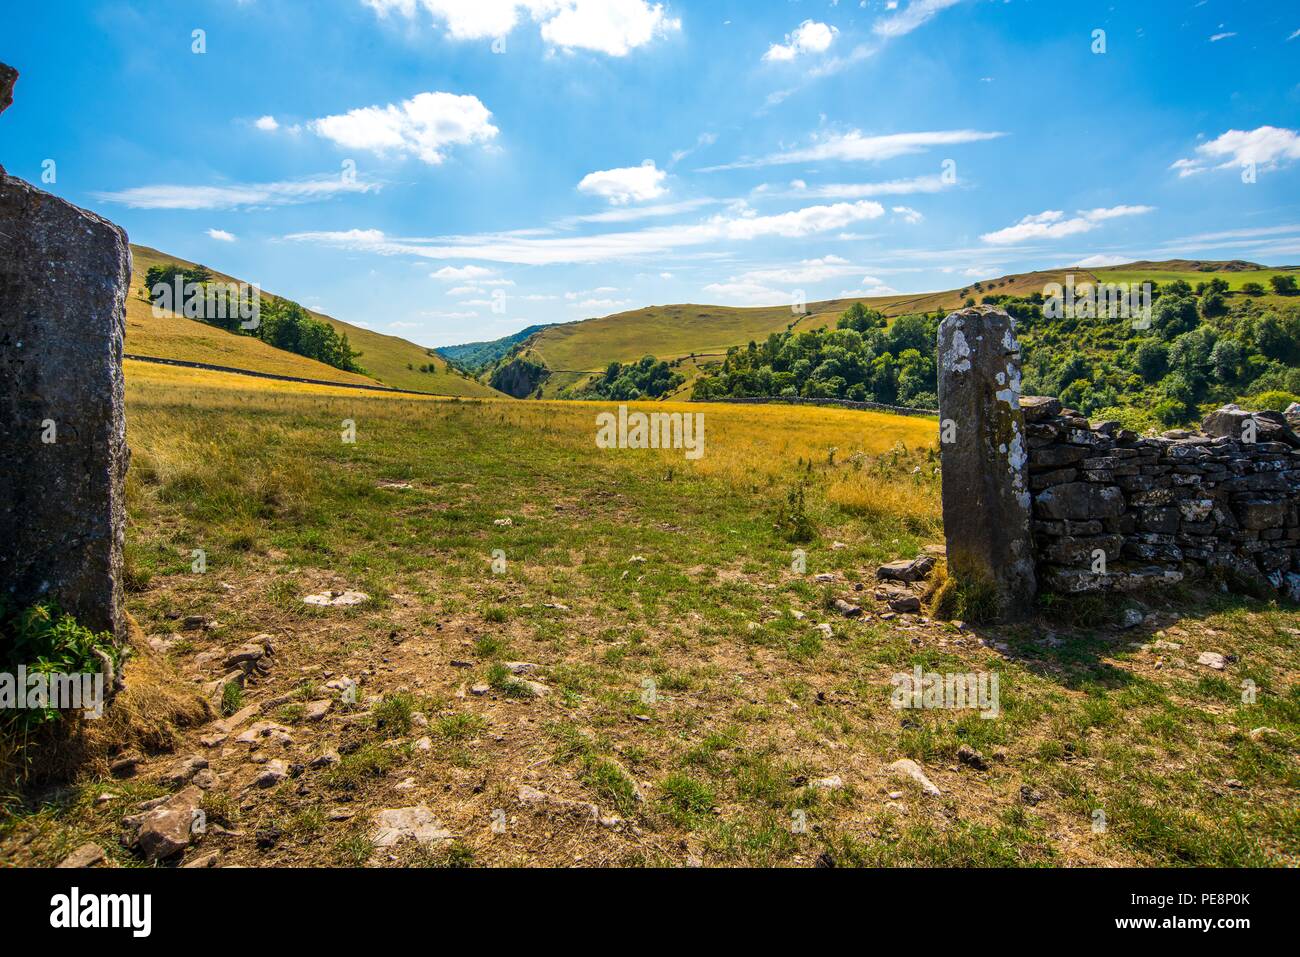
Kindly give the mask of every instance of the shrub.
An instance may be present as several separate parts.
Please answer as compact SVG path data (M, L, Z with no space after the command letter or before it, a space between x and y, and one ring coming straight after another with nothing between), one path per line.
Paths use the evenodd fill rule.
M21 664L29 674L37 673L70 675L102 673L108 667L115 675L121 663L121 655L109 632L91 632L53 602L39 603L13 614L0 599L0 663L6 671L14 672ZM59 720L61 713L58 709L47 707L17 711L13 719L24 728Z

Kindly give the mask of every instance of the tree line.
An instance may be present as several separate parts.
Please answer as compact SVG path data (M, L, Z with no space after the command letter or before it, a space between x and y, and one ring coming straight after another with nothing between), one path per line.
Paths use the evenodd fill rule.
M151 301L157 306L166 298L166 307L175 312L235 334L255 337L276 348L295 353L345 371L364 374L364 370L356 361L362 354L350 346L347 334L338 332L328 323L314 317L297 302L260 293L256 323L245 321L231 300L234 294L222 284L214 282L212 272L202 265L189 268L174 264L152 266L146 273L145 290ZM181 291L181 302L173 302L170 293L165 297L155 292L159 284L173 290L179 280Z

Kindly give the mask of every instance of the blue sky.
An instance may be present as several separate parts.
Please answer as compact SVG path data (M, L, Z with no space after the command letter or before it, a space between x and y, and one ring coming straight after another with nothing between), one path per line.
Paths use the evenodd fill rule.
M1300 4L1266 0L1070 0L672 0L190 0L74 0L10 5L0 28L0 58L22 71L14 105L0 120L0 164L35 183L52 170L51 190L123 224L133 240L219 269L356 324L434 346L502 336L532 323L567 321L658 303L697 302L747 305L950 288L1011 271L1148 258L1246 258L1272 265L1300 263Z

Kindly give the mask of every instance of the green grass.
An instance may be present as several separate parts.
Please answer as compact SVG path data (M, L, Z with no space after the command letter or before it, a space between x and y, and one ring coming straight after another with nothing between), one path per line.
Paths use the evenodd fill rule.
M710 444L698 463L669 452L606 452L593 447L593 407L582 403L442 402L271 389L249 392L211 385L208 375L158 379L130 372L130 541L146 587L129 595L129 608L147 635L170 633L176 612L216 616L221 628L171 655L183 666L214 642L228 648L263 631L277 634L275 669L248 689L249 700L313 701L330 675L359 677L375 707L293 726L300 787L246 789L248 765L216 768L239 798L226 807L247 834L274 825L291 837L263 855L247 840L231 847L237 864L362 863L370 859L370 811L426 802L461 844L424 860L489 865L679 863L808 866L824 853L841 865L1207 865L1296 862L1295 743L1300 737L1300 614L1235 596L1189 590L1144 598L1180 652L1139 651L1147 631L1115 632L1095 607L1056 603L1030 624L997 629L830 617L815 573L836 572L831 591L879 611L871 599L873 568L939 539L937 480L911 473L930 453L934 422L835 410L704 405ZM97 808L96 795L137 786L93 777L56 799L13 805L0 818L0 851L22 863L54 864L79 841L97 838L126 864L115 843L120 818L153 793L144 788ZM943 672L996 671L1001 681L1001 717L989 722L969 713L893 711L890 676L917 666ZM516 797L522 784L623 817L623 829L525 809ZM805 483L807 575L796 575L777 518L795 481ZM299 597L329 585L363 589L373 600L357 609L309 609ZM920 761L944 793L929 799L886 769L901 756ZM534 661L550 694L535 696L503 663ZM1210 674L1194 665L1199 650L1236 654L1230 672ZM355 809L353 821L320 821L309 805ZM985 755L984 772L957 762L963 744ZM186 556L202 544L210 573L191 574ZM358 443L339 442L340 419L357 419ZM335 767L308 766L327 745L342 755ZM1240 680L1256 682L1257 703L1241 704ZM491 571L496 548L509 559L504 576ZM835 774L846 786L828 791L812 783ZM498 690L480 697L468 690L486 678ZM398 494L376 486L396 480L416 486ZM1091 830L1096 809L1110 821L1104 834ZM509 822L503 834L489 827L499 809ZM1021 787L1042 793L1039 804L1025 804Z

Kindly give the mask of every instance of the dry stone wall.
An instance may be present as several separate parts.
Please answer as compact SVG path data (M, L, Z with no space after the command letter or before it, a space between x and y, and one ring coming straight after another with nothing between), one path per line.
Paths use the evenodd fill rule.
M1283 414L1225 406L1208 416L1199 430L1141 436L1113 422L1091 422L1053 397L1020 396L1020 354L1011 317L991 306L953 312L939 329L938 360L944 521L950 570L960 579L992 582L1000 591L1005 612L1024 610L1036 590L1070 593L1131 590L1198 579L1219 587L1300 600L1300 404Z
M1040 580L1045 588L1061 592L1128 590L1204 577L1257 592L1281 593L1300 601L1300 440L1283 415L1228 406L1208 416L1200 431L1172 431L1156 437L1142 437L1111 422L1092 423L1052 398L1022 397L1028 440L1033 535Z

